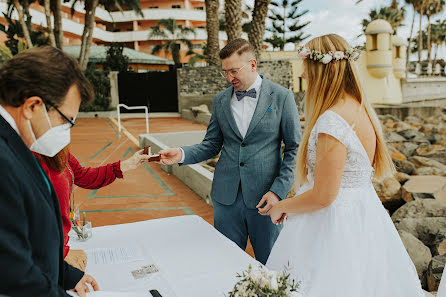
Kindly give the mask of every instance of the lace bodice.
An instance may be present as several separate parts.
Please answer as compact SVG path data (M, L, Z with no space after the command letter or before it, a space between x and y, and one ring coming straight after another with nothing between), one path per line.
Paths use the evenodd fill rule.
M308 147L307 158L306 160L308 171L307 179L312 185L314 181L314 171L316 160L316 149L318 134L322 133L327 134L335 138L347 147L347 157L341 182L341 188L353 188L370 185L374 170L370 163L368 156L363 146L352 127L339 115L332 111L328 110L320 116L312 130L309 140Z

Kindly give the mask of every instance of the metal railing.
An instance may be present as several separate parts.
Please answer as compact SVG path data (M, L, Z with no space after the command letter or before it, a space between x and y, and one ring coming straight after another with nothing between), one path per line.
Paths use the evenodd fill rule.
M146 128L146 134L149 134L149 128L148 111L148 107L146 106L132 106L130 107L124 104L118 104L117 107L118 125L118 129L120 134L121 132L121 123L120 108L122 107L128 110L144 109L145 110Z

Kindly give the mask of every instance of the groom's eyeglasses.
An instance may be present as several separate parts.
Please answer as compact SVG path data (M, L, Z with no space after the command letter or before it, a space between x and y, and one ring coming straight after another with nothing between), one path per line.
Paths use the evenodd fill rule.
M248 63L237 69L223 70L219 73L225 78L227 78L228 73L231 77L234 77L245 67L250 64L252 60L251 59Z

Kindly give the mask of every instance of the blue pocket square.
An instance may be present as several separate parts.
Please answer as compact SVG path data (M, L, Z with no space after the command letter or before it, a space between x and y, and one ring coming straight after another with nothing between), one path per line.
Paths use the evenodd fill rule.
M272 108L270 107L266 110L268 111L272 111Z

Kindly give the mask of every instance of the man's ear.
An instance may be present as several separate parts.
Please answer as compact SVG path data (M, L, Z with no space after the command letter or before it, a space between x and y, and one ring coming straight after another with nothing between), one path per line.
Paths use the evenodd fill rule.
M36 112L40 112L42 110L43 106L43 101L40 97L36 96L32 96L32 97L27 98L22 106L22 112L25 119L30 120Z
M255 58L251 60L251 67L253 72L255 72L257 69L257 61Z

